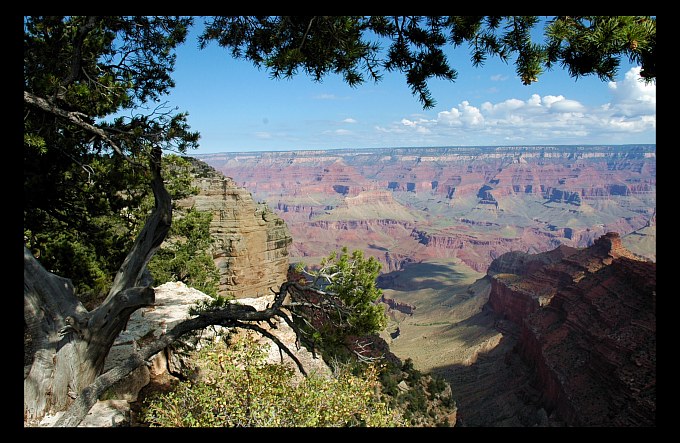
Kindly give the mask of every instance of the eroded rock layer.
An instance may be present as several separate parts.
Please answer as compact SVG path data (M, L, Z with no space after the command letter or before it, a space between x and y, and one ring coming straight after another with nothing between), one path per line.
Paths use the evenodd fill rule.
M610 231L619 232L631 251L655 262L656 145L623 145L618 146L532 146L399 148L205 154L198 157L247 189L258 199L266 201L288 225L294 240L289 250L291 257L310 262L344 246L361 250L379 260L386 271L400 270L405 263L455 257L479 272L485 272L492 260L509 251L536 253L551 250L560 245L583 248L591 245L595 239Z
M521 330L517 348L521 356L536 372L536 380L542 393L541 401L549 412L556 412L566 424L577 426L655 426L656 407L656 263L635 259L622 245L618 233L607 233L586 249L562 248L549 254L540 254L527 265L526 257L517 254L497 260L491 265L493 282L488 302L493 310L520 325ZM523 266L518 265L517 260L524 260ZM542 260L543 266L536 266Z
M255 202L247 190L238 186L228 177L195 178L194 185L199 188L199 194L178 202L179 206L194 207L200 211L210 211L213 215L210 230L216 242L213 247L213 257L220 272L219 292L223 295L232 295L238 298L263 296L271 293L270 288L277 290L285 280L288 267L288 247L291 243L292 239L285 222L264 204Z

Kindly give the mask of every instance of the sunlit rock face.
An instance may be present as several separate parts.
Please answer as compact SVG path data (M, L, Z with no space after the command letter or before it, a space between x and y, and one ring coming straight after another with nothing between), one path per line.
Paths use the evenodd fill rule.
M194 183L199 189L199 194L177 202L181 207L194 207L200 211L210 211L213 215L210 230L215 242L212 253L220 274L219 293L223 295L232 295L237 298L256 297L271 294L270 288L276 291L285 280L288 267L288 249L292 239L285 222L263 203L255 202L249 190L236 186L233 180L227 177L212 177L208 178L197 178Z
M490 266L493 282L488 304L495 312L520 325L521 329L517 349L524 360L536 370L536 381L542 393L542 401L547 411L557 413L566 424L576 426L654 426L656 409L656 263L638 260L624 247L618 234L608 233L596 240L591 247L583 249L563 248L556 252L540 254L532 259L516 254L498 259Z

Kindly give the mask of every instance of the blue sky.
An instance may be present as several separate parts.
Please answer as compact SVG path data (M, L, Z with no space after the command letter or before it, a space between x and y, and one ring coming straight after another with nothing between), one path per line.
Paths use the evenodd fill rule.
M601 81L596 77L572 78L560 68L545 72L534 85L524 86L514 72L514 65L491 59L479 68L472 67L467 49L463 46L452 51L448 61L459 72L456 82L433 80L428 84L437 105L424 111L416 96L412 95L401 73L385 73L383 80L377 83L370 81L353 89L336 76L329 76L319 84L302 73L291 80L273 80L265 70L259 70L247 61L233 59L228 51L212 43L206 49L198 50L197 37L202 20L198 16L185 44L178 48L176 68L173 74L176 86L168 98L169 104L189 113L190 126L201 133L200 148L189 154L224 152L415 146L441 146L656 143L656 86L642 84L638 79L639 68L624 61L614 82Z

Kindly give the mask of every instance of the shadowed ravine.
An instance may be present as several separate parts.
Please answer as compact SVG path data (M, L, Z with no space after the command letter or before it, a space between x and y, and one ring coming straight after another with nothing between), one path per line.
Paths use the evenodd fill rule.
M531 371L513 350L517 340L517 327L507 321L501 320L485 305L489 298L490 282L483 274L477 273L460 263L440 261L409 265L404 271L387 274L381 278L386 296L416 306L411 317L391 309L389 331L394 331L398 325L400 336L393 340L386 334L391 349L400 359L411 358L417 369L442 376L451 384L458 407L457 426L547 426L549 419L539 403L541 393L531 385ZM550 426L561 425L557 420L550 420Z
M405 302L412 306L410 315L391 312L391 317L400 334L391 343L392 351L402 359L410 357L419 370L445 376L451 385L458 407L459 426L608 426L625 427L656 426L656 263L639 259L624 247L619 233L611 232L599 237L589 248L572 248L564 245L542 254L508 253L495 259L484 277L470 283L475 273L466 273L457 262L408 266L403 275L393 275L384 281L394 288L384 290L395 302ZM438 271L449 266L449 282L441 280L447 273ZM411 286L419 282L429 287L418 289Z
M489 309L470 318L466 323L477 326L482 331L494 331L498 332L492 346L487 349L483 347L474 355L474 361L439 366L431 369L432 373L442 375L454 389L458 407L457 426L480 427L509 426L547 426L549 421L545 411L540 405L540 392L532 386L530 370L513 349L517 341L514 333L506 329L505 333L500 333L494 326L497 322L493 313ZM560 425L554 420L550 420L550 426Z

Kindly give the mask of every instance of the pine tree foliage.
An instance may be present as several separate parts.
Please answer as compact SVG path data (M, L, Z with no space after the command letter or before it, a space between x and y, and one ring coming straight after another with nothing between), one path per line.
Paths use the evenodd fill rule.
M383 330L386 326L387 320L384 307L376 303L382 295L382 291L377 287L377 280L381 267L380 262L372 256L365 258L362 250L355 250L350 254L347 247L343 247L340 254L334 252L321 261L321 268L316 274L315 279L318 284L324 278L328 284L324 287L326 291L335 295L349 308L351 313L346 320L349 327L346 334L361 335L369 334Z
M175 59L173 49L184 40L192 19L175 17L69 16L25 16L24 22L24 240L26 245L49 271L73 278L77 293L82 300L91 300L106 294L114 275L125 258L154 203L147 160L155 147L182 153L196 146L198 134L189 130L186 113L174 113L159 101L174 85L171 75ZM170 186L176 197L185 183ZM172 180L181 176L166 171Z
M291 294L292 299L291 308L305 337L303 337L313 348L320 347L328 357L336 357L347 353L347 341L355 337L369 335L383 330L388 324L384 306L377 302L383 293L377 286L377 278L382 265L373 257L365 258L362 250L355 250L351 254L345 246L339 254L336 250L322 260L319 269L307 271L298 265L297 271L308 275L302 289Z
M527 85L537 81L542 73L556 64L561 64L573 77L594 74L603 79L612 80L623 56L642 65L643 78L650 80L656 77L655 61L656 21L655 17L629 16L571 16L545 17L544 41L533 41L532 32L541 21L539 16L219 16L206 18L206 29L199 39L202 49L212 41L229 50L233 57L246 59L269 71L273 78L290 78L302 71L318 82L329 74L338 74L351 86L357 86L368 80L376 82L382 78L384 70L404 73L407 85L425 108L432 108L436 103L428 88L428 80L435 78L455 81L459 74L446 55L453 49L466 45L472 66L482 66L488 58L495 57L507 63L513 63L523 84Z
M640 76L648 82L656 78L655 56L656 46L656 18L642 16L561 16L554 19L546 29L548 41L546 51L549 65L560 63L573 77L577 77L593 74L604 80L613 80L617 72L622 57L626 57L630 62L642 66Z

